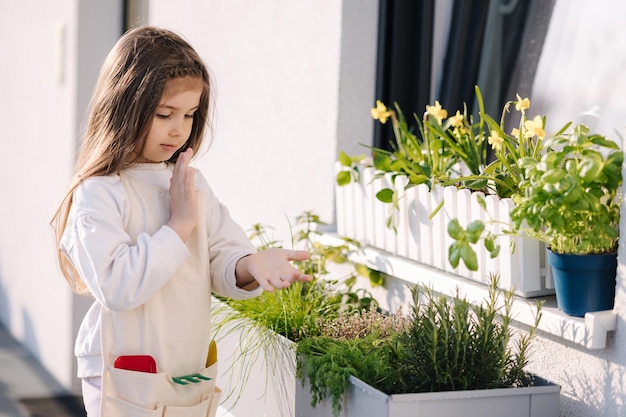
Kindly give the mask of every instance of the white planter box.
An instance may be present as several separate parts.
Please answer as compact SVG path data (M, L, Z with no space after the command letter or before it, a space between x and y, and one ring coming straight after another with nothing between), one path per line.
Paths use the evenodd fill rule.
M543 385L524 388L511 388L430 393L386 395L358 379L350 376L349 387L344 399L339 417L453 417L558 417L560 413L560 386L542 381ZM308 384L303 387L299 382L296 388L296 417L333 417L330 399L320 403L314 408L310 405L311 397Z
M295 351L293 343L283 338L277 349L269 354L274 357L270 362L266 361L267 356L262 352L242 360L251 368L244 381L236 379L243 376L240 371L242 356L242 340L259 336L255 333L233 329L218 340L219 373L217 383L223 390L223 401L217 415L223 417L255 416L290 417L311 417L332 416L331 401L322 402L314 408L310 406L311 396L308 384L304 386L295 377ZM560 386L543 382L535 387L431 393L386 395L354 377L350 377L350 385L344 399L341 417L366 416L387 417L444 417L448 416L481 417L555 417L559 416ZM244 390L238 391L243 382ZM220 302L213 298L214 304Z
M379 202L375 196L380 189L391 186L391 175L375 179L375 168L360 167L360 182L336 187L337 234L385 251L475 281L487 283L491 272L498 272L500 276L500 288L513 289L518 296L531 297L555 294L547 259L545 245L531 238L501 236L498 242L501 247L500 255L493 260L481 244L475 246L479 261L479 271L469 271L462 262L458 268L452 268L447 260L448 248L452 242L446 231L450 220L457 218L464 227L475 219L489 220L486 213L478 203L478 196L485 197L488 212L499 223L488 225L496 234L504 224L511 224L509 214L513 204L512 199L501 199L497 197L454 187L435 186L431 192L426 185L421 185L405 190L406 179L397 177L395 182L400 208L397 219L397 234L384 227L392 211L392 205ZM443 200L443 208L432 218L428 218ZM515 245L515 252L511 252L511 245ZM337 163L337 171L342 168Z

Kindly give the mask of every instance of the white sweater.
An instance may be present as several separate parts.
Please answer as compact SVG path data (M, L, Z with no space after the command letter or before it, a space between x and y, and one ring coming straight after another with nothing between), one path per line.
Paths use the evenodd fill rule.
M61 248L78 270L81 277L95 299L80 328L74 351L78 359L78 376L82 378L102 375L102 352L100 336L100 312L103 307L113 312L123 312L141 308L167 286L168 291L178 282L173 279L180 268L194 257L204 258L207 254L195 254L165 223L170 212L168 188L173 166L166 163L156 164L141 164L124 171L123 175L134 187L123 186L120 175L88 178L76 190L66 229L61 242ZM237 287L235 281L235 265L240 258L255 251L244 231L231 219L226 208L218 201L200 172L196 172L196 186L203 200L200 207L204 207L202 231L208 250L208 260L200 259L194 261L210 263L210 291L228 297L242 299L259 295L262 290L246 291ZM138 224L129 224L133 218L148 219L141 224L153 225L137 234L128 231ZM132 205L140 212L131 217L129 193L135 193L133 201L158 202ZM210 317L195 317L198 328L209 326ZM191 311L190 306L180 305L181 309ZM210 294L206 294L206 302L210 304ZM184 293L185 289L177 288L178 293Z

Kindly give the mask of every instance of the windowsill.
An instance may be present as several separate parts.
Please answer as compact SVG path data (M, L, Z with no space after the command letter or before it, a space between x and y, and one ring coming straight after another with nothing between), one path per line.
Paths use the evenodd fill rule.
M385 274L402 280L412 284L420 284L430 287L437 292L453 297L458 289L471 303L480 304L487 294L487 290L485 285L403 258L375 248L363 246L351 257L352 261L360 263ZM539 297L545 301L542 310L542 317L539 324L539 330L561 339L571 342L589 349L602 349L606 348L607 332L616 330L617 314L612 310L589 313L583 318L573 317L565 314L558 309L555 296ZM527 299L515 295L512 308L512 316L515 321L529 326L533 325L536 312L535 299ZM334 234L324 234L324 240L334 241L338 243L344 243Z

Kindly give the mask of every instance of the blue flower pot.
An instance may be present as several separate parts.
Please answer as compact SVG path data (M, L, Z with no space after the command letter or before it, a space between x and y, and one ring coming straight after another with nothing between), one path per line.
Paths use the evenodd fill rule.
M583 317L587 312L607 310L613 309L614 304L616 281L617 253L581 255L559 254L548 250L548 260L552 269L558 308L570 316Z

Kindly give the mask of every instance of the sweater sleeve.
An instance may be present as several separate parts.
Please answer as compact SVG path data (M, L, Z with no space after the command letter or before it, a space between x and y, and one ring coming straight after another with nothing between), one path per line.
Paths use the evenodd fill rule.
M196 176L199 188L204 191L206 202L207 237L209 245L210 269L212 291L217 294L235 299L243 299L256 297L263 292L261 287L250 291L239 288L236 284L235 268L238 261L243 257L256 252L256 250L242 228L231 217L228 210L217 198L203 176L198 172Z
M174 231L167 226L163 226L153 234L141 233L134 243L124 228L129 214L129 204L123 187L117 176L91 178L84 181L76 190L66 229L61 242L61 248L76 268L85 284L97 301L113 311L129 310L145 303L172 278L177 270L190 255L186 246Z

